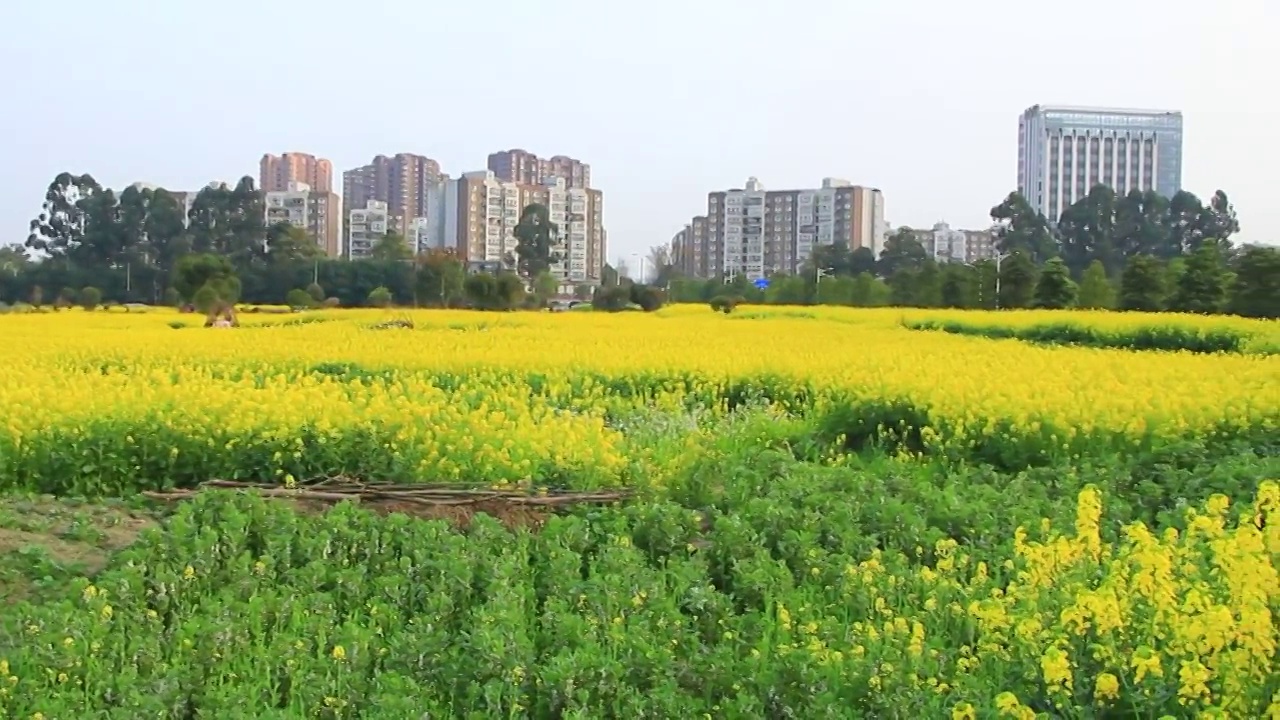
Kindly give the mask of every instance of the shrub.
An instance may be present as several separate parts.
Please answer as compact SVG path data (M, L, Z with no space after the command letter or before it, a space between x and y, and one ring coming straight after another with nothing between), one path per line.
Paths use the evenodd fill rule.
M710 307L713 311L720 312L727 314L731 313L736 307L738 303L738 298L726 295L719 295L712 298L709 303Z
M287 293L285 302L291 309L296 310L311 308L316 302L313 296L305 290L299 289L293 289Z
M331 309L340 307L341 303L338 297L329 297L323 300L322 307L326 309Z
M393 297L389 289L383 286L379 286L370 292L367 299L367 303L372 307L386 308L391 306Z
M312 282L307 287L305 292L313 299L315 303L322 303L325 299L324 289L317 282Z
M102 294L100 290L95 287L87 286L80 291L79 296L79 301L82 307L87 311L94 311L102 301Z
M179 307L182 302L181 294L174 287L166 288L162 296L162 304L169 307Z
M652 312L661 308L665 303L665 297L662 291L652 286L639 284L633 284L630 289L630 302L637 304L644 312Z
M606 287L601 285L596 290L591 302L593 309L606 312L618 312L627 308L630 301L630 292L628 288L619 286Z

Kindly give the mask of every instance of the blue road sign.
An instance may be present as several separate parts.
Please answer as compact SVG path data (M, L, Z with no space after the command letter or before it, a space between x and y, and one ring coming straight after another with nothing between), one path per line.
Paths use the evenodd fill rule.
M754 281L754 285L757 289L762 290L767 289L770 283L769 279L765 278L760 278Z

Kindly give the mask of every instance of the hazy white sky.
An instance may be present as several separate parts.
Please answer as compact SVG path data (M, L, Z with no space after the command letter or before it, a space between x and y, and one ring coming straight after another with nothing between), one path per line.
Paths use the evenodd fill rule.
M1035 102L1181 109L1185 114L1184 185L1204 197L1223 187L1237 206L1246 242L1280 242L1280 101L1275 78L1280 68L1280 3L1275 0L1074 0L1070 3L827 0L651 0L641 3L577 0L329 0L41 2L6 0L0 14L0 243L23 240L49 181L60 171L88 172L108 186L143 180L182 190L253 174L262 152L306 151L333 160L336 174L382 153L415 152L437 159L451 175L484 168L488 152L512 147L579 158L591 163L593 184L603 190L611 259L666 242L693 215L705 210L706 192L736 186L754 174L769 188L812 187L827 175L882 188L891 224L985 227L988 209L1015 187L1017 117Z

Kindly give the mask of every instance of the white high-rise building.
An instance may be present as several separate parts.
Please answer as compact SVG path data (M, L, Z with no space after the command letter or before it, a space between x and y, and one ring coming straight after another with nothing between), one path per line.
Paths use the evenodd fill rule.
M384 237L390 228L390 216L387 202L368 200L363 208L351 208L348 215L346 248L348 257L352 259L367 258L378 240Z
M1096 184L1106 185L1122 196L1133 190L1154 192L1170 198L1181 189L1183 118L1180 112L1171 111L1036 105L1023 112L1019 123L1017 189L1030 203L1051 222L1056 222L1066 208L1087 195Z
M281 222L287 222L308 232L329 257L338 257L341 253L341 200L335 193L324 191L315 191L306 183L289 181L283 190L269 191L264 194L265 220L268 226Z

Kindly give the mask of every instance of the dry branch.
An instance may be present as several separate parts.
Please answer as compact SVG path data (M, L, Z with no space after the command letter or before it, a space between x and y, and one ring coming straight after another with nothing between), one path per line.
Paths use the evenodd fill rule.
M628 499L632 493L628 490L596 491L540 490L519 486L510 489L479 488L462 484L400 484L385 482L364 482L344 475L319 479L293 487L284 487L277 484L212 479L195 488L160 492L143 492L144 496L155 500L174 501L188 499L207 489L220 489L259 493L267 497L334 503L344 501L405 503L429 507L458 507L494 504L498 505L535 507L548 509L579 504L606 504Z

